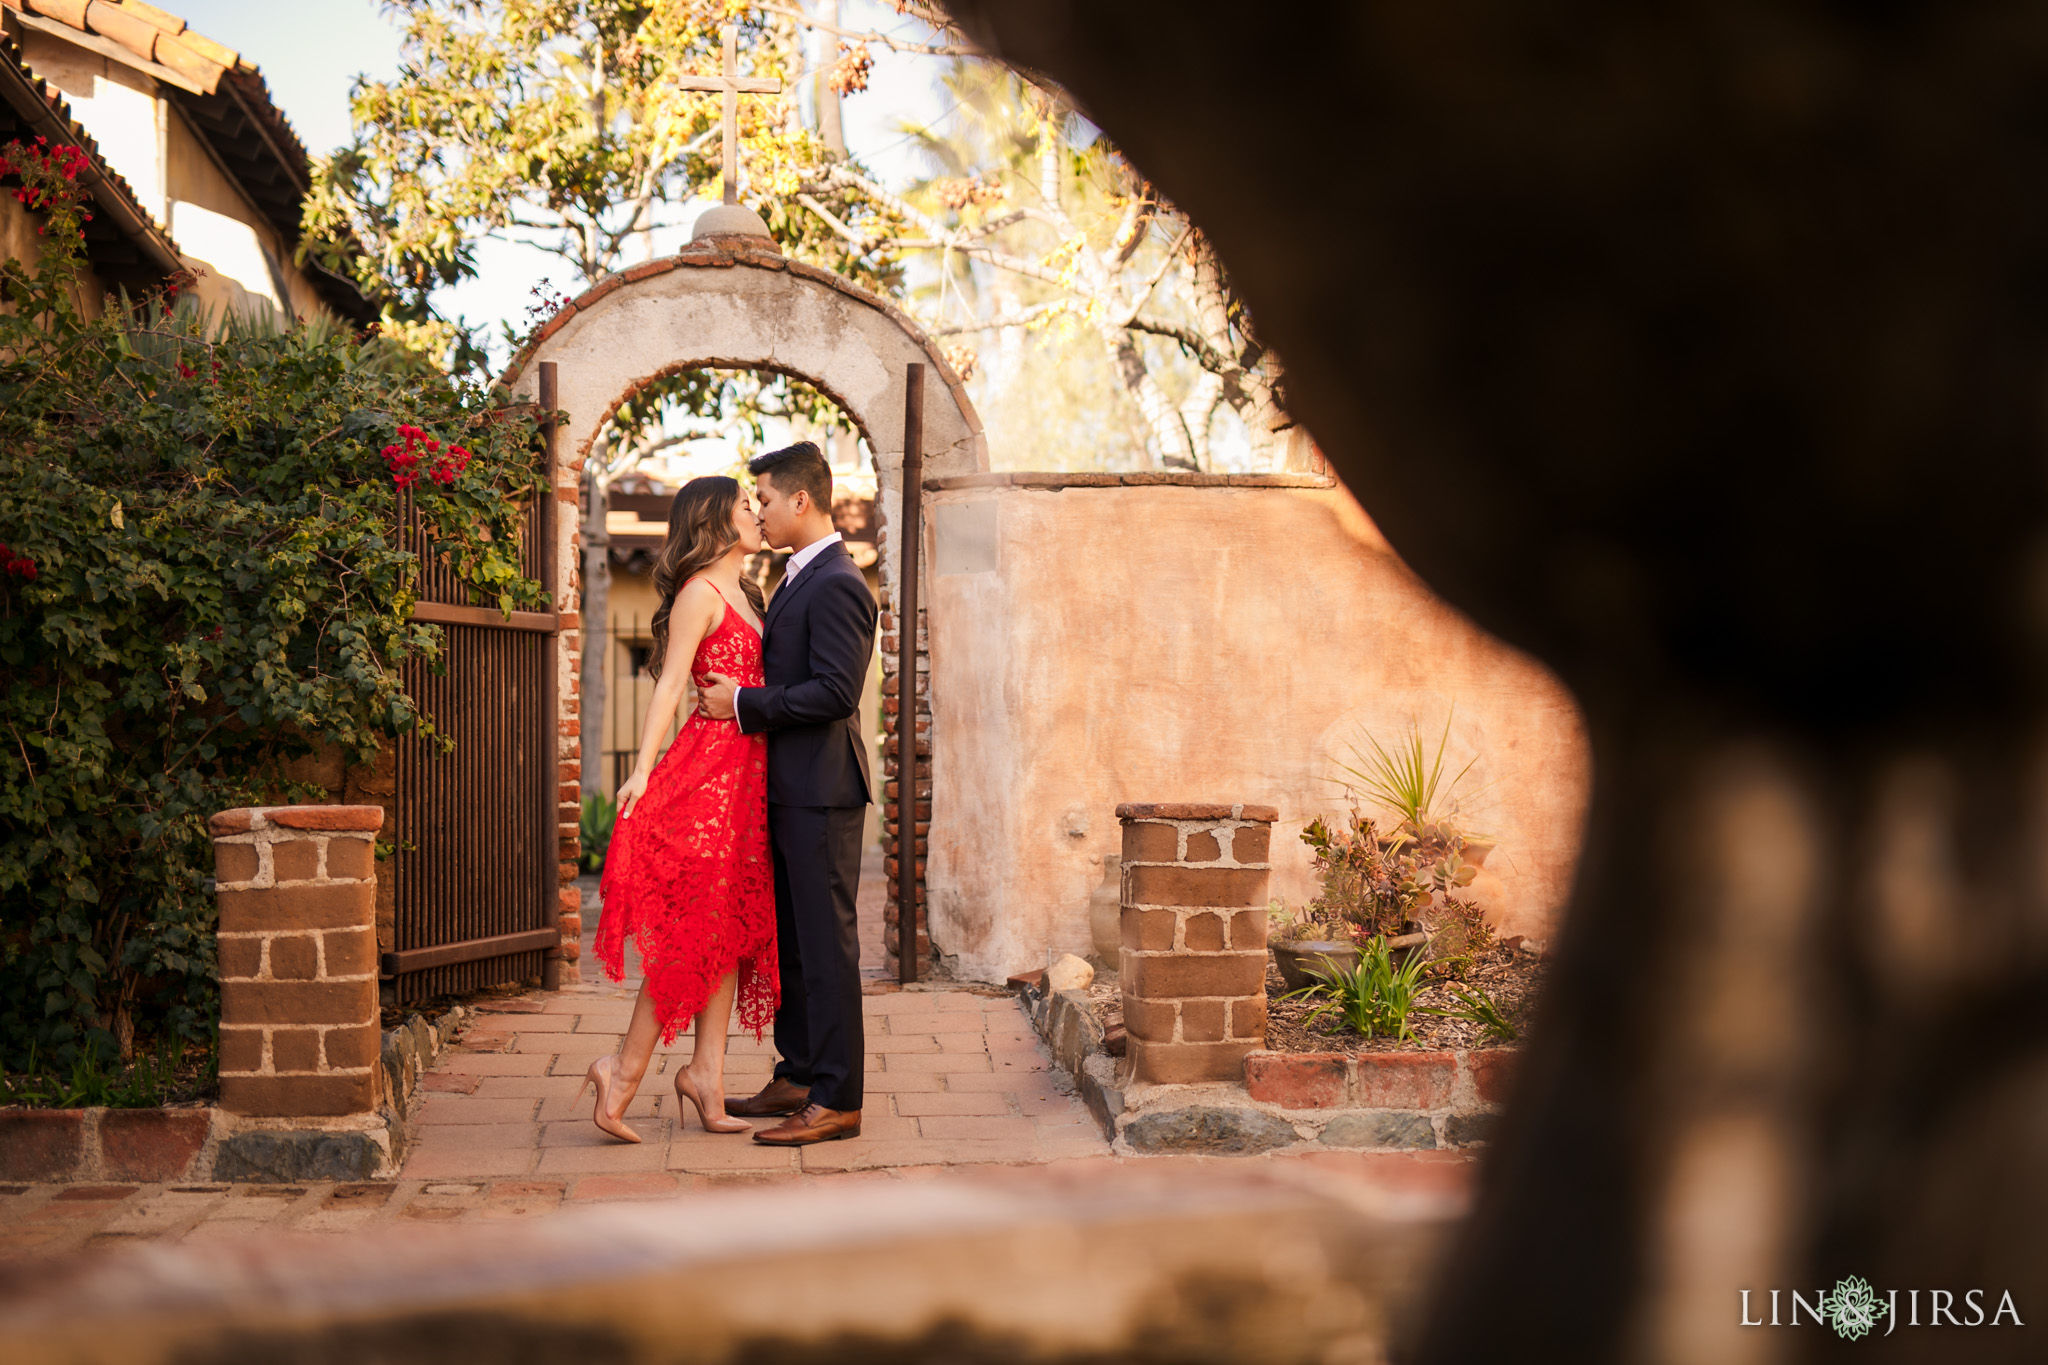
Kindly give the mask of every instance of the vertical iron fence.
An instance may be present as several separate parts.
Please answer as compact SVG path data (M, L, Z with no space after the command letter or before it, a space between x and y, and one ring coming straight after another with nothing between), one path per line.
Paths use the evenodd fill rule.
M440 667L415 659L404 667L405 686L442 738L411 732L396 745L392 944L382 963L387 998L402 1003L541 975L557 881L557 728L552 663L556 623L554 612L504 614L469 605L466 591L421 525L407 492L400 508L404 537L423 562L416 618L441 624L446 640ZM545 511L538 498L521 520L521 572L546 582Z

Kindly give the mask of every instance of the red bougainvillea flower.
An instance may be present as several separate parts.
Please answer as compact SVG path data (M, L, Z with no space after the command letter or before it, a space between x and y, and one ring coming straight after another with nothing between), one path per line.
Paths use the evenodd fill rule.
M429 475L435 482L445 485L452 485L464 470L472 457L471 452L459 445L449 444L434 464Z
M181 377L187 380L196 378L198 371L182 362L174 362L177 370Z
M407 488L416 485L422 474L443 486L452 485L472 460L472 453L459 445L445 444L420 427L402 423L397 429L400 440L384 447L380 452L398 487Z

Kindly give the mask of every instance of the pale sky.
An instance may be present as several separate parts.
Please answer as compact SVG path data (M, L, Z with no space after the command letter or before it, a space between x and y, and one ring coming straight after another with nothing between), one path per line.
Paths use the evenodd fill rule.
M284 111L310 153L322 155L350 138L349 87L357 74L395 75L399 58L399 33L373 0L181 0L169 7L198 32L236 50L261 68L274 99ZM876 48L870 90L842 101L849 147L887 182L897 183L923 172L905 153L906 142L898 129L902 119L934 120L945 108L937 84L941 59L907 57ZM559 258L520 244L486 241L478 250L479 277L437 297L437 307L486 324L496 359L504 359L496 325L501 319L523 328L534 285L546 278L562 293L575 293L573 268ZM841 23L846 27L915 30L879 0L844 0ZM680 227L655 236L658 255L676 251L684 235Z

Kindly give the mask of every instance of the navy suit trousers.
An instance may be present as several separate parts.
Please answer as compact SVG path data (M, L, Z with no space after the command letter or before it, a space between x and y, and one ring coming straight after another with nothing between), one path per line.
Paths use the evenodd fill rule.
M774 1023L774 1041L780 1056L774 1075L811 1088L810 1101L841 1112L862 1108L865 1055L856 906L866 808L771 805L768 809L776 901L781 1001Z

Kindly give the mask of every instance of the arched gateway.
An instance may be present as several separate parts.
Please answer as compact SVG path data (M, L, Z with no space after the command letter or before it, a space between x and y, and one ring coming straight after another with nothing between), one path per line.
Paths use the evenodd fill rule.
M884 622L885 693L894 693L893 602L896 598L907 365L926 364L922 447L925 473L932 478L973 474L989 468L984 432L960 379L931 340L889 302L827 271L785 258L751 213L730 207L708 211L687 251L608 276L548 320L500 380L518 396L538 399L541 363L556 364L556 407L567 414L555 442L557 497L574 505L584 456L612 414L646 385L670 374L702 367L775 371L805 381L830 396L859 427L876 459ZM563 877L572 877L578 818L579 701L566 686L559 698ZM579 589L573 515L557 517L555 600L573 612ZM580 617L565 612L558 638L558 678L580 676ZM581 920L565 901L562 920L565 946L575 941ZM930 799L920 771L917 801ZM922 694L916 712L929 714Z

